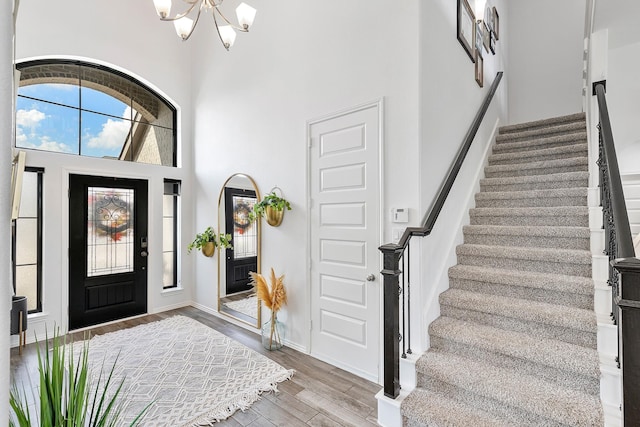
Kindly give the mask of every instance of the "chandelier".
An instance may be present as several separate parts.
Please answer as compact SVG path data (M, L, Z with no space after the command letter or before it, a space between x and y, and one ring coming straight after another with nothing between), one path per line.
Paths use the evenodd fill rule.
M236 36L236 31L247 32L254 21L256 10L245 3L241 3L236 9L236 13L238 20L238 25L233 25L220 9L223 0L181 0L189 6L184 12L170 18L171 0L153 0L156 11L162 21L173 21L177 34L184 42L191 36L203 10L206 12L211 11L217 33L222 43L227 50L234 44ZM222 19L226 25L219 25L218 20Z

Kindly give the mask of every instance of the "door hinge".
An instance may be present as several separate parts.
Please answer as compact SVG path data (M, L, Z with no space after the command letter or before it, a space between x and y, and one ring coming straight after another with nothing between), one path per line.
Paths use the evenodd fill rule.
M310 324L309 330L312 331L313 329L313 322L311 319Z
M310 198L309 201L309 208L313 208L314 202L312 198Z
M68 198L70 198L70 190L68 187Z

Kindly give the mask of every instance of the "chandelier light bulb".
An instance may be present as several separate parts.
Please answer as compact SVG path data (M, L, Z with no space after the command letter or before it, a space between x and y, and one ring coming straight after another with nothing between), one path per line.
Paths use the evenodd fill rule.
M238 20L240 27L246 30L253 24L255 17L256 11L257 10L243 2L236 8L236 12Z
M188 38L191 32L193 25L193 20L187 17L183 17L174 21L174 26L177 34L184 40Z
M159 16L163 19L169 16L171 7L171 0L153 0L156 11Z
M233 46L236 38L236 33L234 29L228 25L223 26L219 26L218 29L221 39L226 48L228 49Z

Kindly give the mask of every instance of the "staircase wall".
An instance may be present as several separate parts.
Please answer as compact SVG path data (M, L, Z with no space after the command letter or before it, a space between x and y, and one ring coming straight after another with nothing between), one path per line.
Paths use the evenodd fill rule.
M499 118L494 118L493 125L489 130L489 124L485 124L480 128L490 136L481 139L477 137L467 156L478 159L474 162L470 160L463 166L446 202L435 227L430 236L419 239L413 239L412 248L419 248L419 255L422 261L414 260L411 266L422 265L420 287L413 288L419 293L412 303L421 309L412 310L414 325L428 325L440 315L440 305L438 299L438 295L450 287L447 272L450 267L456 264L455 247L463 242L463 225L469 224L469 209L475 205L474 195L479 191L479 182L491 150L491 145L495 138L500 122ZM419 334L412 342L413 349L418 353L426 350L430 347L428 329L423 327ZM488 110L488 118L496 114L497 106Z
M496 44L496 54L484 52L484 83L482 88L474 80L474 65L456 38L443 35L456 35L456 3L448 0L435 0L430 2L420 2L420 33L419 140L419 182L420 206L417 212L411 212L410 225L418 225L434 199L463 140L466 132L491 85L498 71L505 71L505 76L502 80L452 191L431 236L415 240L412 246L412 271L414 283L421 284L414 288L412 317L414 325L426 325L438 315L437 295L447 287L446 269L455 262L454 248L462 239L461 226L468 222L468 208L477 189L478 173L482 168L497 125L505 124L508 94L506 61L509 36L509 2L505 0L496 0L491 3L500 13L500 39ZM426 327L411 336L413 350L429 348ZM474 7L474 0L469 4Z

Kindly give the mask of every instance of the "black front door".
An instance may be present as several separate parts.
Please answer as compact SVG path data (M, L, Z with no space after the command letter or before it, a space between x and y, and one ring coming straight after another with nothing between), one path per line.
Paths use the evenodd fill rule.
M69 175L69 329L71 330L146 313L147 309L147 208L148 184L146 180L127 179L81 175Z
M226 295L246 291L252 289L249 272L257 272L257 228L249 221L248 216L256 201L256 194L254 190L225 187L225 232L232 235L232 248L226 249Z

